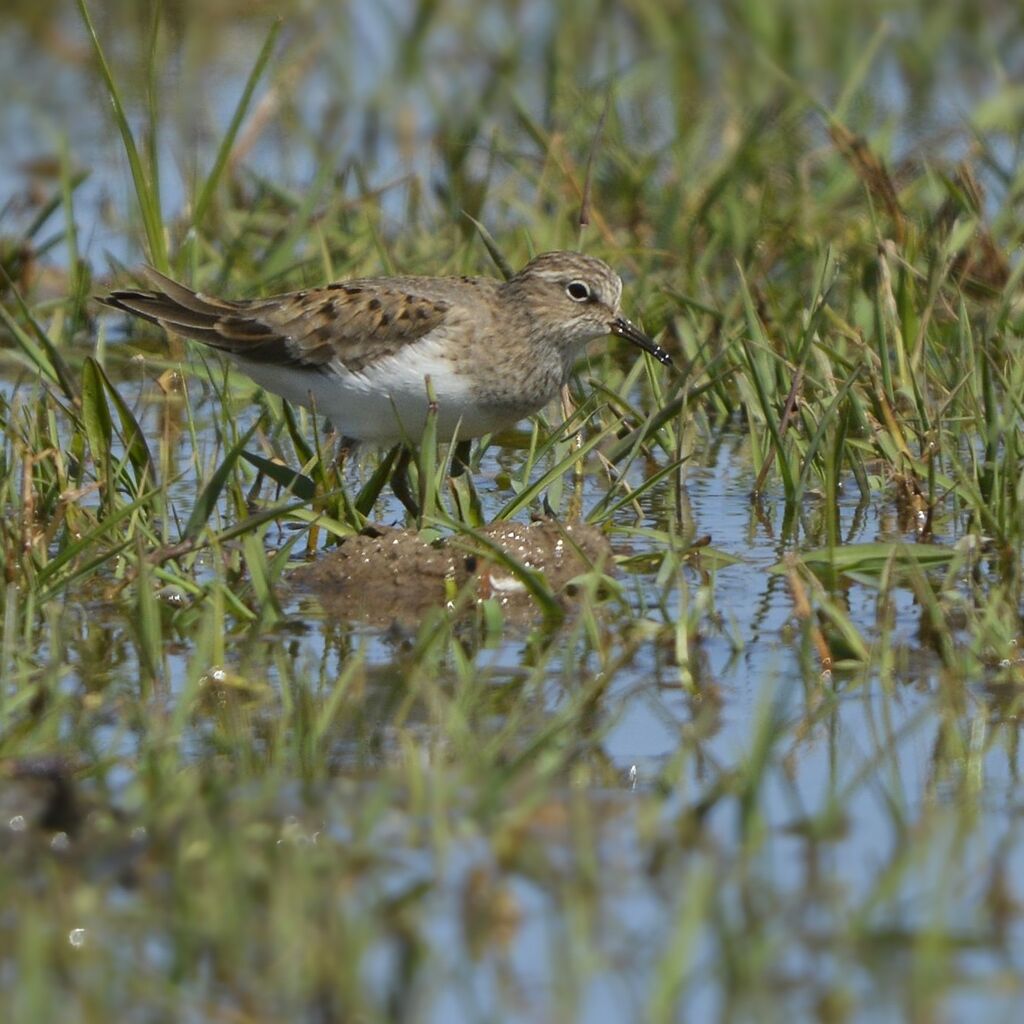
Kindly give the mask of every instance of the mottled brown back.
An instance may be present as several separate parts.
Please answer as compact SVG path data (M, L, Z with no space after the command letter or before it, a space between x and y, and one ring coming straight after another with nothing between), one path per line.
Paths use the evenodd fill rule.
M362 279L255 300L235 301L216 299L193 291L148 267L146 274L155 291L120 290L100 300L105 304L157 323L162 327L253 362L319 367L336 360L354 373L420 339L443 323L451 303L444 298L423 293L437 290L439 279L403 278Z

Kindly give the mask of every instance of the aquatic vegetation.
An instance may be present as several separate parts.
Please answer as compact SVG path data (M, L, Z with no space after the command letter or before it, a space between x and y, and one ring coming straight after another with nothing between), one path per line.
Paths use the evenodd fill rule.
M37 6L13 2L0 15L1 128L20 145L0 161L0 518L4 579L0 602L0 961L13 1020L220 1019L842 1019L861 1014L993 1017L1021 1000L1019 754L1022 397L1018 162L1024 113L998 63L1011 64L1021 16L1014 8L911 4L885 22L848 5L497 5L280 5L272 12L224 2L157 7L84 1L41 23ZM577 244L622 269L633 314L671 354L679 373L604 341L580 362L571 404L457 453L429 420L408 474L420 513L411 517L387 487L396 455L364 449L339 464L323 417L265 395L215 357L98 310L91 295L130 284L143 261L214 294L256 296L370 273L490 273ZM396 535L405 560L386 585L437 594L390 617L349 559L386 558ZM544 546L527 546L529 521L543 521Z

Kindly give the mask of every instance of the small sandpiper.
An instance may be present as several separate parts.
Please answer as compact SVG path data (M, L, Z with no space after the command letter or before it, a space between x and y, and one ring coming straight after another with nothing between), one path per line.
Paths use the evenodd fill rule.
M484 277L385 277L356 279L260 299L227 301L196 292L149 268L145 271L153 291L119 290L100 300L107 305L134 314L226 353L258 384L283 398L318 409L344 438L381 444L419 440L430 408L427 377L436 403L438 440L465 439L506 428L538 410L558 395L587 342L612 334L630 341L667 366L672 364L669 355L619 312L622 286L619 276L601 260L574 252L556 251L539 255L507 281Z

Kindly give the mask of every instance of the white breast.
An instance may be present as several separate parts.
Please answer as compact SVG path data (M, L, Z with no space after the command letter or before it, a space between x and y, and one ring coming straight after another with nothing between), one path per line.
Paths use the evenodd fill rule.
M380 443L392 443L405 439L418 441L425 425L428 409L427 381L428 376L437 402L439 440L450 440L457 430L459 438L471 437L507 426L508 419L475 404L472 383L465 374L456 374L443 353L443 335L437 331L354 374L336 361L323 368L276 366L234 357L240 368L262 387L295 403L313 407L329 419L336 430L346 437Z

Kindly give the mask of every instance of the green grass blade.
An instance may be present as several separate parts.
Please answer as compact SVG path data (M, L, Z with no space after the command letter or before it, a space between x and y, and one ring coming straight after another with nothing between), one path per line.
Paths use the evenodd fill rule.
M251 452L243 451L241 454L243 458L280 486L307 502L312 501L316 494L316 484L310 477L303 474L299 471Z
M209 206L214 196L243 121L247 113L256 87L267 65L272 54L283 23L279 16L272 24L255 63L247 79L242 94L236 107L226 133L222 139L211 170L204 183L196 202L192 220L195 227L201 229Z
M120 93L107 61L90 16L86 0L77 0L77 4L88 35L114 112L114 117L129 164L138 205L142 219L149 249L150 262L159 270L164 272L168 271L167 251L156 180L157 169L155 164L151 169L151 176L147 173L134 138Z
M182 534L181 540L194 540L204 528L217 505L221 493L238 460L243 454L246 445L258 428L261 421L257 420L245 433L228 452L207 483L198 497Z

